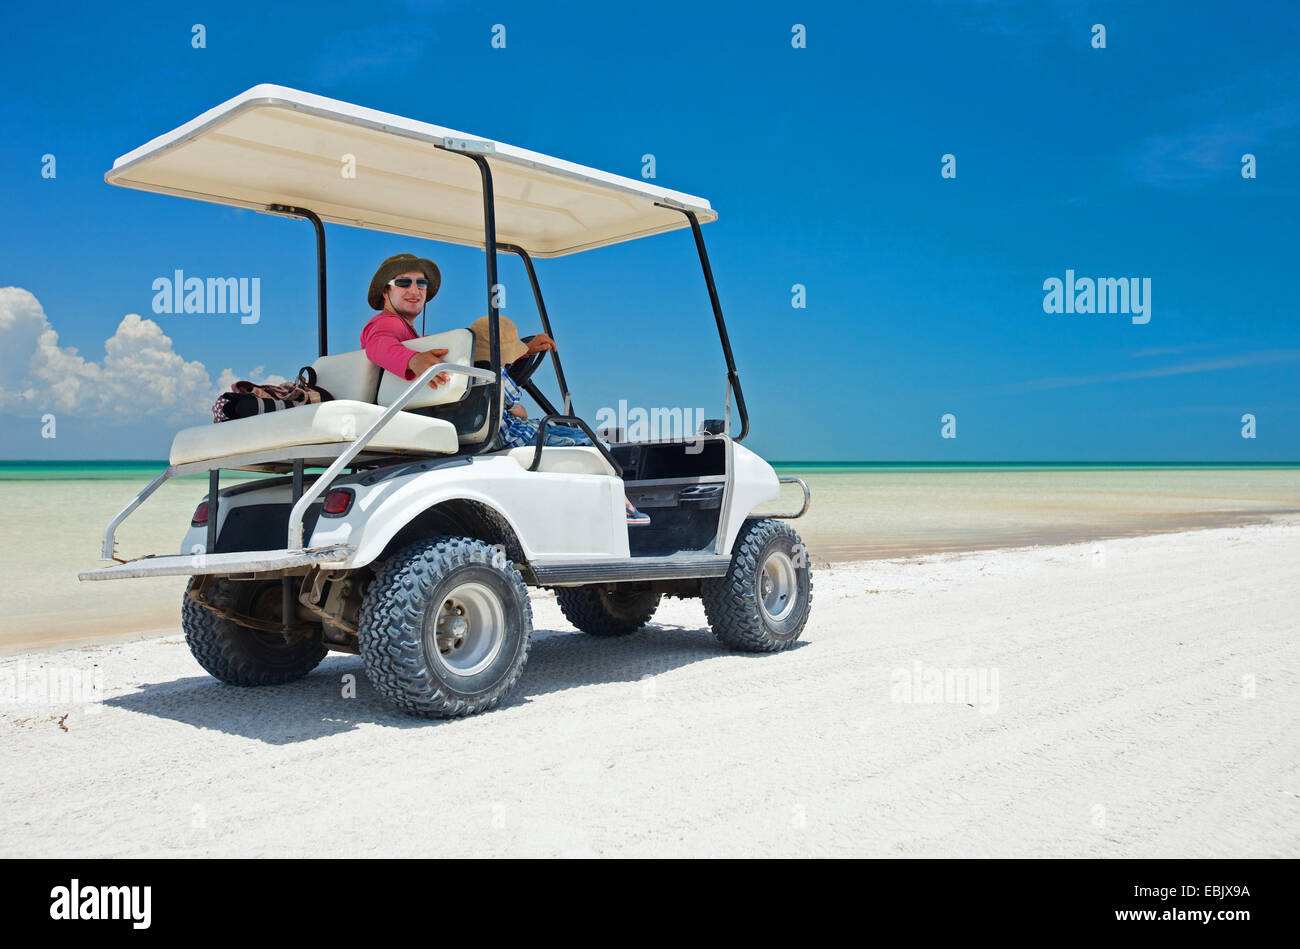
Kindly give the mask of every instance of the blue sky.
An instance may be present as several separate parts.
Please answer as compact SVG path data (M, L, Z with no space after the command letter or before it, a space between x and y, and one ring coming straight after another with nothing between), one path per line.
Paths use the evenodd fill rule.
M265 2L8 9L1 46L0 284L29 292L0 297L0 456L11 458L162 458L177 426L202 423L222 372L289 375L316 356L314 252L309 224L106 186L102 176L116 157L255 84L268 81L420 119L635 177L645 152L656 155L657 184L709 198L721 217L704 228L754 427L748 445L772 460L1062 460L1275 461L1300 459L1300 342L1294 289L1300 198L1300 72L1294 52L1300 13L1294 4L919 2L900 4L700 4L316 3L309 14ZM537 264L578 410L618 404L721 410L723 361L688 231ZM439 260L445 285L429 310L430 328L466 325L483 312L482 252L329 225L331 350L357 349L369 277L383 256L406 250ZM261 277L261 322L247 327L234 317L152 314L152 281L179 268L191 275ZM1138 326L1126 315L1044 313L1044 279L1081 276L1150 278L1151 321ZM503 258L503 273L520 327L534 330L519 262ZM57 438L41 438L44 411L57 416ZM1256 155L1257 178L1241 177L1242 154ZM1091 47L1093 23L1106 26L1106 49ZM956 178L940 177L942 155L956 156ZM791 307L793 284L806 286L807 308ZM807 48L791 47L794 23L806 26ZM495 23L506 25L506 49L490 46ZM944 414L955 415L957 438L940 437ZM1244 413L1256 416L1256 438L1241 438ZM206 27L206 49L190 47L195 23ZM56 178L41 177L44 154L55 155Z

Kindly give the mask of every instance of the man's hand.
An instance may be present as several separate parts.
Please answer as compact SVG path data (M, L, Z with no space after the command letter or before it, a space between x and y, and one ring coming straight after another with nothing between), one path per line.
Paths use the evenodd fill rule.
M531 355L539 352L556 350L557 346L549 336L544 333L539 333L532 337L527 343L527 355Z
M448 355L448 349L436 349L423 352L416 352L409 360L408 369L417 377L428 368L442 361L441 357ZM447 373L443 372L437 374L429 383L430 387L436 389L439 385L448 383L450 381Z
M527 419L528 415L527 410L522 405L517 403L508 410L509 414L517 418Z

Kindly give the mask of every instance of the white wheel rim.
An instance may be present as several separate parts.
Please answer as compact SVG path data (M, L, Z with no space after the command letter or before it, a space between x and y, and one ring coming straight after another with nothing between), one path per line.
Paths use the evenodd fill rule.
M425 638L426 654L453 673L462 676L471 676L484 670L498 657L505 639L506 623L504 609L498 596L481 582L467 582L453 588L443 596L433 621L426 629Z
M768 618L773 621L781 621L791 614L796 604L798 587L796 569L790 556L782 551L774 550L768 556L758 577L758 597L761 607Z

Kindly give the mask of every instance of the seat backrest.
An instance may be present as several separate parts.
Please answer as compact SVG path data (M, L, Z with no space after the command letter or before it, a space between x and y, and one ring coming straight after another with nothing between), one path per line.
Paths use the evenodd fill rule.
M448 421L456 428L459 443L463 445L481 442L486 438L491 420L490 412L492 384L478 384L470 387L465 397L457 403L435 406L426 406L415 409L414 413Z
M331 393L335 399L374 403L382 369L369 360L364 350L358 350L318 358L311 366L317 372L317 384Z
M312 365L317 374L317 383L339 400L352 400L387 406L392 404L410 384L408 380L382 369L371 361L363 349L318 358ZM404 344L414 352L442 348L450 350L443 361L471 366L474 337L469 329L457 329L408 341ZM408 409L452 403L461 400L469 383L469 377L453 373L449 384L417 394L407 405Z
M407 341L403 344L414 353L446 348L448 352L441 361L472 367L474 339L473 333L468 329L456 329ZM406 409L412 409L458 402L465 393L471 378L462 374L450 374L448 383L433 389L427 386L406 405ZM379 385L376 403L386 406L391 405L410 384L409 380L384 370Z

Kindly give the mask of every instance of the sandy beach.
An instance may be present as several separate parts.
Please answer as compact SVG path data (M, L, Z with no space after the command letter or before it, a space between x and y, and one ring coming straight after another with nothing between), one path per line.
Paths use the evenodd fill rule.
M596 855L1296 857L1300 852L1300 520L1053 546L835 563L817 569L812 617L799 647L763 657L728 653L709 635L699 601L666 600L649 630L609 642L573 632L547 592L534 593L535 646L520 689L499 711L464 720L431 723L394 713L368 686L358 657L332 655L305 681L247 691L221 685L201 672L178 633L145 640L12 655L0 660L0 681L9 704L0 710L0 828L10 856L567 856ZM31 695L58 679L102 685L103 702L36 704ZM28 701L12 704L19 681Z

